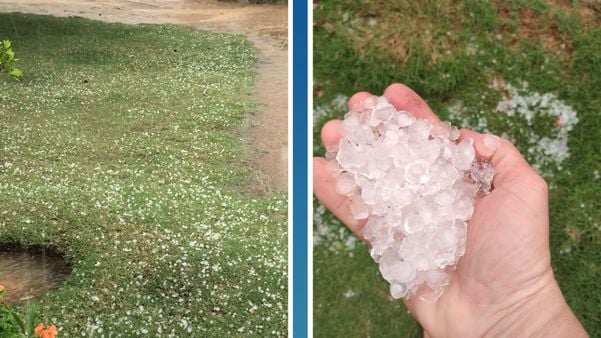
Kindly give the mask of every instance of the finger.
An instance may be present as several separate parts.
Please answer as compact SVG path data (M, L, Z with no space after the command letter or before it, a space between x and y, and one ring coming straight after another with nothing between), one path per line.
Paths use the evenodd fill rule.
M340 129L341 120L331 120L326 123L322 128L321 132L321 136L322 142L327 151L335 150L338 144L341 137ZM360 107L366 102L364 100L375 99L375 96L367 92L358 92L351 97L348 102L348 109L352 111L357 109L361 110Z
M508 140L488 134L483 134L462 128L460 139L471 138L474 142L477 157L480 159L489 160L493 166L495 171L493 184L496 188L509 185L514 183L516 179L521 180L526 180L539 176L527 162L516 147Z
M341 134L340 133L340 124L343 122L340 120L329 120L321 129L321 141L326 149L326 151L330 151L335 149L340 141ZM358 109L365 103L365 100L373 99L375 96L367 92L358 92L350 98L348 102L348 106L349 110L353 110Z
M367 220L355 220L350 211L350 205L351 199L346 196L337 193L335 189L336 180L326 168L327 161L322 158L314 158L313 163L313 189L314 193L324 206L328 209L342 222L352 231L358 236L361 237L362 230Z
M500 145L500 139L498 136L491 134L482 134L465 128L460 130L460 135L459 140L466 139L471 139L475 142L473 143L476 153L476 157L480 160L485 160L490 161L496 151Z
M341 136L340 130L340 126L342 122L341 120L330 120L322 127L321 134L322 143L327 151L332 151L337 149Z
M364 103L366 100L375 99L376 97L372 94L368 92L358 92L351 97L348 102L348 106L349 110L353 111L354 110L361 110L360 108Z
M397 83L391 85L385 90L384 95L390 103L394 105L397 110L402 110L410 112L416 117L426 119L433 123L440 123L440 119L434 114L428 105L420 96L407 86L402 84Z
M366 220L357 220L353 218L349 207L351 200L349 197L338 194L335 190L336 179L326 168L327 161L322 158L315 158L313 171L314 175L314 193L321 202L342 222L361 238L360 234ZM322 142L327 151L336 149L341 137L340 128L342 120L331 120L324 125L321 131ZM348 102L348 107L350 111L355 110L360 111L366 100L375 99L375 96L367 92L358 92L351 97Z

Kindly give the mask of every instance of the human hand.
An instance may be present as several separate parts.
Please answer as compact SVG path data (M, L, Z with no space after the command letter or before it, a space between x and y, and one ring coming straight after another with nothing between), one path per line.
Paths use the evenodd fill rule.
M568 334L586 337L586 333L565 302L553 275L550 262L549 236L548 198L546 182L530 166L510 142L492 135L484 135L463 128L460 138L473 138L478 159L490 160L496 170L491 194L477 197L474 214L468 224L465 256L461 258L455 270L448 271L450 283L436 303L424 302L415 297L405 301L406 305L423 327L426 336L472 337L477 336L564 336ZM363 239L362 230L367 220L356 221L350 213L348 197L335 193L335 178L326 168L326 159L314 158L314 192L318 199L359 237ZM395 84L387 88L384 95L398 110L404 110L435 123L441 122L423 99L405 85ZM331 120L323 127L321 135L324 146L328 149L335 148L341 136L339 132L340 120ZM354 95L349 101L349 109L372 95L362 92Z

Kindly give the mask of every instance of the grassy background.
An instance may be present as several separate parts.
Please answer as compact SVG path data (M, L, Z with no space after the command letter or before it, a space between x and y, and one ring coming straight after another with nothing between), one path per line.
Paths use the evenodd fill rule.
M49 246L64 254L74 269L63 288L37 300L44 320L57 325L61 336L230 336L234 335L285 336L287 324L287 201L283 194L257 198L246 193L250 176L245 164L257 153L246 146L245 123L257 107L253 99L255 52L250 43L241 36L211 33L173 26L109 24L74 18L64 18L0 13L0 39L10 38L25 75L20 83L0 73L0 245Z
M601 277L601 182L598 177L601 166L601 123L599 119L601 106L601 7L598 1L540 0L487 1L382 1L322 0L316 5L314 13L314 55L315 139L319 141L319 130L328 119L343 117L345 100L355 92L364 90L379 94L392 82L402 82L414 88L442 118L459 125L504 135L513 140L534 165L539 166L550 186L551 234L552 267L568 302L591 336L601 336L601 293L597 285ZM340 223L316 202L314 259L315 273L315 334L321 337L381 337L420 336L421 330L400 302L390 301L386 284L368 255L367 247L353 239ZM535 145L528 135L553 136L557 131L552 117L539 115L530 126L521 118L496 111L496 106L506 92L492 87L493 82L524 87L524 93L552 93L578 113L579 122L569 134L570 157L561 163L550 157L535 157ZM323 155L324 149L316 142L315 155Z

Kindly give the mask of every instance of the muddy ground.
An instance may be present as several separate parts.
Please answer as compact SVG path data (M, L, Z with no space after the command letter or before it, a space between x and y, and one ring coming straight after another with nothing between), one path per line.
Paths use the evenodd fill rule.
M287 191L288 149L287 139L288 119L288 51L288 10L286 5L251 5L239 3L210 0L140 0L136 1L118 0L0 0L0 12L18 12L59 16L76 16L109 22L119 22L132 24L143 23L167 23L187 25L201 29L244 34L257 48L259 55L256 84L257 97L261 105L259 111L250 121L249 135L255 146L261 153L259 158L252 165L257 173L251 190L256 193L263 194L273 191Z
M36 253L23 251L0 251L0 284L8 288L6 295L0 302L13 305L31 298L43 295L49 291L55 289L60 288L70 271L65 261L59 257L53 254L46 254L43 252Z

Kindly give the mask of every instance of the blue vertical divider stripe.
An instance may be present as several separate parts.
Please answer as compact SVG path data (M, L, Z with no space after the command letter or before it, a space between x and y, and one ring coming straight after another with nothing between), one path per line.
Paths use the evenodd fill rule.
M292 170L293 176L293 234L292 257L293 269L293 300L292 329L294 338L303 338L308 336L308 301L307 297L308 287L307 235L308 219L308 179L307 175L308 169L308 75L307 59L308 55L307 17L309 4L302 0L292 1L293 11L293 53L292 57L293 77L292 82L293 93L292 97L293 107L293 125L292 129L293 146L292 150L293 166Z

